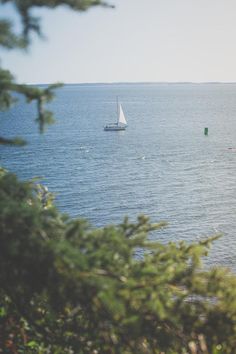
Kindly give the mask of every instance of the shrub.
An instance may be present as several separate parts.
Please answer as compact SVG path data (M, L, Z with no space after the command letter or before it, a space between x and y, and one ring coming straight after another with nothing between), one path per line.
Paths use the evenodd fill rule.
M148 231L162 228L164 224L150 224L148 218L140 216L135 224L129 222L127 218L120 225L94 229L84 220L74 220L58 212L54 205L49 206L38 197L38 190L32 182L19 182L14 175L2 172L0 180L0 281L1 285L0 300L0 345L2 353L102 353L167 353L171 354L190 353L234 354L236 345L236 277L222 268L207 270L201 267L200 258L205 256L212 239L196 244L176 243L163 244L148 241ZM136 255L139 248L144 249L144 255L140 260Z

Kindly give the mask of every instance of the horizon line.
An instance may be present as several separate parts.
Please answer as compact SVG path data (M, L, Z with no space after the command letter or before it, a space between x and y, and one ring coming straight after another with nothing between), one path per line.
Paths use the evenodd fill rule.
M200 82L194 81L130 81L110 82L62 82L58 81L61 83L65 85L119 85L146 84L151 84L149 85L156 84L197 84L195 85L202 84L236 84L236 81L198 81ZM50 85L55 83L56 82L52 82L48 83L28 83L25 85Z

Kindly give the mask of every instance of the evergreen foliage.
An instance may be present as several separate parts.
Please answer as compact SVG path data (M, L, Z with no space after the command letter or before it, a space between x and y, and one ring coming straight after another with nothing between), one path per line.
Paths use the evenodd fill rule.
M101 0L0 0L0 8L5 4L12 4L19 15L22 25L21 33L15 33L11 22L7 19L0 18L0 47L10 50L18 48L21 49L26 49L30 44L30 36L33 32L42 37L40 22L40 19L32 15L32 10L37 8L44 7L51 9L53 9L64 5L75 11L83 11L87 10L91 7L100 6L112 7L113 6ZM1 67L1 62L0 64L0 111L3 110L9 109L11 105L17 101L15 93L25 96L28 103L34 101L36 102L38 116L36 120L38 122L40 132L43 132L45 125L50 124L54 121L52 112L45 109L44 105L52 100L54 96L54 90L62 85L59 83L53 84L44 89L16 83L13 75L7 70ZM0 144L5 144L22 145L26 143L20 138L8 139L0 136Z
M190 245L183 242L164 245L148 241L147 235L149 231L162 228L164 224L150 224L147 217L139 216L137 223L130 223L127 218L120 225L94 229L84 220L73 220L57 211L51 200L51 195L45 197L46 192L31 182L19 182L14 175L2 172L0 180L0 246L0 282L1 286L0 299L0 347L3 353L102 353L165 353L171 354L190 353L235 354L236 343L236 277L226 270L220 269L206 270L200 266L200 258L206 255L209 245L213 239ZM144 249L144 256L139 260L136 253L139 248Z

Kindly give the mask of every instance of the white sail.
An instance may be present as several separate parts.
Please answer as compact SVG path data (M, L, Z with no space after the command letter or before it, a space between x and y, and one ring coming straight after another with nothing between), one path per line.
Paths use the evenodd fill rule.
M122 107L120 103L119 105L119 114L118 121L118 125L122 124L123 125L127 125L127 123Z

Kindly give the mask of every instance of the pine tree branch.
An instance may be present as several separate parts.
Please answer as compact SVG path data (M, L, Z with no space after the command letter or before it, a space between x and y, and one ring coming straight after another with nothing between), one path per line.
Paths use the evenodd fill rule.
M12 139L8 139L1 137L0 138L0 145L7 145L18 146L22 146L26 145L26 144L25 140L24 140L20 138L16 137Z
M100 0L26 0L0 0L0 4L12 3L15 7L16 10L19 14L21 19L22 25L22 36L24 45L27 46L30 44L30 33L34 32L35 33L40 36L42 36L40 24L40 19L37 17L31 15L31 10L37 7L43 7L53 9L63 5L68 7L72 10L82 12L87 10L91 7L97 6L101 6L110 8L114 8L114 5L104 1ZM16 35L10 34L14 36Z

